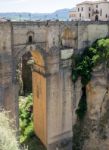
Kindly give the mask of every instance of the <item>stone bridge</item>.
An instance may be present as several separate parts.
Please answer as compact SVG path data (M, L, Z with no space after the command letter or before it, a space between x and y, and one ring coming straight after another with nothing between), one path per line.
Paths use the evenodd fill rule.
M84 48L88 46L97 39L101 37L109 36L109 22L61 22L57 21L53 22L48 21L44 22L5 22L0 22L0 106L10 111L13 116L17 122L16 122L18 126L18 102L19 86L17 77L19 76L17 71L19 63L21 60L23 55L30 51L33 60L32 69L33 95L33 101L34 105L33 107L35 132L47 148L47 150L72 150L72 137L73 113L73 91L71 77L71 57L73 53L80 53Z

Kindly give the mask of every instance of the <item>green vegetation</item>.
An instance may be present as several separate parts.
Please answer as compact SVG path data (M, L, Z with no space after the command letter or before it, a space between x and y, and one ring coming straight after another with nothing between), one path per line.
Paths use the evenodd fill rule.
M86 89L86 86L90 80L92 75L92 69L98 64L103 63L107 66L109 66L109 38L104 38L106 39L101 39L94 42L91 47L86 48L82 54L80 56L79 54L75 56L73 56L74 63L72 73L72 79L74 83L77 81L78 77L81 77L81 81L83 86L82 91L83 91L81 99L77 110L76 111L77 114L80 120L84 116L87 109L86 94L84 89Z
M86 114L87 109L86 90L86 86L89 82L91 80L93 68L97 66L97 65L104 64L104 68L105 70L108 66L109 68L109 38L104 38L106 39L100 39L94 42L91 47L86 48L82 54L81 55L79 54L75 56L73 56L73 61L74 61L73 65L72 74L72 79L74 83L76 82L79 77L81 77L82 89L82 95L77 109L76 112L78 118L76 123L73 128L73 149L76 150L82 150L84 145L85 140L89 138L89 136L91 128L91 121ZM98 128L101 138L105 139L106 137L106 132L105 134L106 128L106 126L108 119L109 118L107 113L101 118L101 122L99 127ZM108 112L107 110L106 112Z
M36 136L34 132L33 121L33 101L32 94L27 95L26 97L22 97L22 95L19 99L19 114L20 130L20 141L21 145L25 145L28 146L28 150L45 150L45 148L40 141Z
M20 97L19 108L19 115L20 119L19 117L20 127L20 143L22 143L29 139L30 138L34 135L33 124L33 116L32 118L33 114L32 111L33 107L32 98L32 94L28 95L25 99L24 97Z
M72 58L75 60L75 66L72 72L72 79L74 82L79 78L77 77L81 76L81 81L83 85L87 85L87 84L90 80L91 79L91 75L93 67L95 67L97 64L105 62L108 66L109 52L109 39L108 38L106 39L102 39L96 41L96 43L95 41L91 47L85 49L82 55L77 55Z

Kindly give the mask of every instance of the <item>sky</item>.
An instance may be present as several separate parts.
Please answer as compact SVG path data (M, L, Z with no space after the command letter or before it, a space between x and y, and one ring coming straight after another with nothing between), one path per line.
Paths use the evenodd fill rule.
M37 12L42 13L50 13L55 11L59 9L68 8L72 8L78 3L83 1L85 0L0 0L0 12L29 12L33 13Z

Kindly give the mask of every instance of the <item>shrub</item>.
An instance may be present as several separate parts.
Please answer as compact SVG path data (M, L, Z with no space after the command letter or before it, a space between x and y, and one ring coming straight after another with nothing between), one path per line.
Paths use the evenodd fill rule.
M33 136L34 136L33 120L33 105L32 94L28 94L30 95L27 95L27 97L20 97L19 108L19 114L20 130L20 143L22 144L26 142L28 140Z
M106 39L100 39L94 42L91 47L87 47L81 55L72 56L73 61L74 63L72 67L72 78L73 82L76 82L79 76L80 78L81 76L82 90L82 95L79 103L78 108L76 111L77 115L78 115L79 119L84 118L85 114L87 110L86 92L87 91L82 89L86 89L86 86L89 82L91 78L93 69L97 64L103 63L105 64L105 68L108 67L109 67L109 38L104 38Z

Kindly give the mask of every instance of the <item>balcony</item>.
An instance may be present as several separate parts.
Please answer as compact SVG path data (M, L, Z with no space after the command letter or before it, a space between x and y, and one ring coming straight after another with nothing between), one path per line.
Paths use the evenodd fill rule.
M97 10L95 11L93 11L93 16L95 14L99 14L99 11Z

